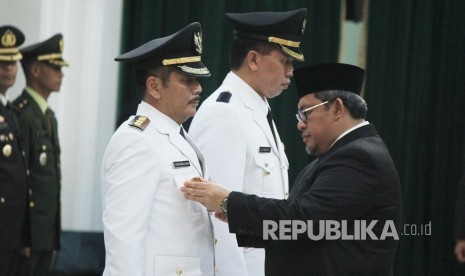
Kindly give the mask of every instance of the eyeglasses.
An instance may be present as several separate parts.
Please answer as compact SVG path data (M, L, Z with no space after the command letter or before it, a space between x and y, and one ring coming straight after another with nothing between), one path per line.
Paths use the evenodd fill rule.
M329 100L313 106L305 109L303 110L297 110L296 117L299 123L300 122L305 123L307 120L307 113L312 110L317 108L318 107L326 104L334 100L333 98L333 100Z

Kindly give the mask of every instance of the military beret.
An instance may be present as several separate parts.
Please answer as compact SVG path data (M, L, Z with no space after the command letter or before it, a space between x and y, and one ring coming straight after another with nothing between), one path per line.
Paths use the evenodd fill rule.
M0 61L16 61L21 60L22 56L17 47L23 44L25 37L21 31L15 27L10 25L5 25L0 27L0 40L1 38L0 47Z
M68 66L68 63L64 60L62 56L63 50L63 38L62 34L57 34L42 42L31 45L25 48L20 49L20 51L23 55L23 60L20 62L24 65L34 61L41 61L46 62L52 65L61 67Z
M294 77L299 97L302 97L308 94L329 90L341 90L351 92L359 95L361 92L364 80L365 70L359 67L353 65L338 63L331 63L329 64L321 64L313 65L298 69L294 71Z
M240 13L226 13L225 16L232 21L234 28L234 35L237 37L265 41L276 44L282 51L286 55L299 61L303 61L304 57L299 47L300 45L300 41L305 30L306 24L307 8L302 8L300 9L284 12L262 12Z
M202 47L202 32L200 23L194 22L179 31L169 36L152 40L134 49L115 58L115 61L127 61L131 62L136 72L141 70L152 69L163 66L172 66L178 71L185 74L200 77L207 77L211 75L209 71L201 61Z

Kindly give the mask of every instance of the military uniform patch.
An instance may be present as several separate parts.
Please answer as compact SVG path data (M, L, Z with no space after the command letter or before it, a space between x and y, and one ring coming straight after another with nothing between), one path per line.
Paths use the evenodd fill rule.
M135 116L131 122L130 121L129 125L137 128L143 131L147 126L150 122L150 120L148 117L141 115L137 115L139 116Z
M223 91L225 92L221 92L216 101L219 102L229 103L230 100L232 95L229 91Z

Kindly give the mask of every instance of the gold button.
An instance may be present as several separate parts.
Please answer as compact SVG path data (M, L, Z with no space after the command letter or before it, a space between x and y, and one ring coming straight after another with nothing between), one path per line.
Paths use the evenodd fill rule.
M29 189L29 195L32 195L32 189Z
M29 205L30 205L31 208L34 208L35 205L34 202L31 201Z
M1 199L0 197L0 202L3 204L5 202L5 198L3 196Z
M6 144L3 148L2 150L3 154L5 157L9 157L12 153L12 146L8 144Z
M47 150L46 149L46 145L43 145L42 148L43 151Z
M270 175L270 172L266 171L267 172L264 172L265 177L266 175Z
M24 158L26 155L25 151L22 151L22 154Z
M28 170L27 168L26 173L29 177L30 173L29 168Z
M214 244L216 245L218 241L215 237Z
M177 269L176 267L176 275L182 275L182 269L178 267Z
M267 167L269 166L269 163L264 163L264 166Z

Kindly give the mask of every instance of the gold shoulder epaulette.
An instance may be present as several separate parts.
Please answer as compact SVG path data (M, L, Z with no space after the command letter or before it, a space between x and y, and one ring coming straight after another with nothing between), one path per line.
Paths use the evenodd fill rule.
M129 125L137 128L143 131L147 126L150 122L149 118L145 116L141 115L137 115L139 116L135 116L129 124Z

